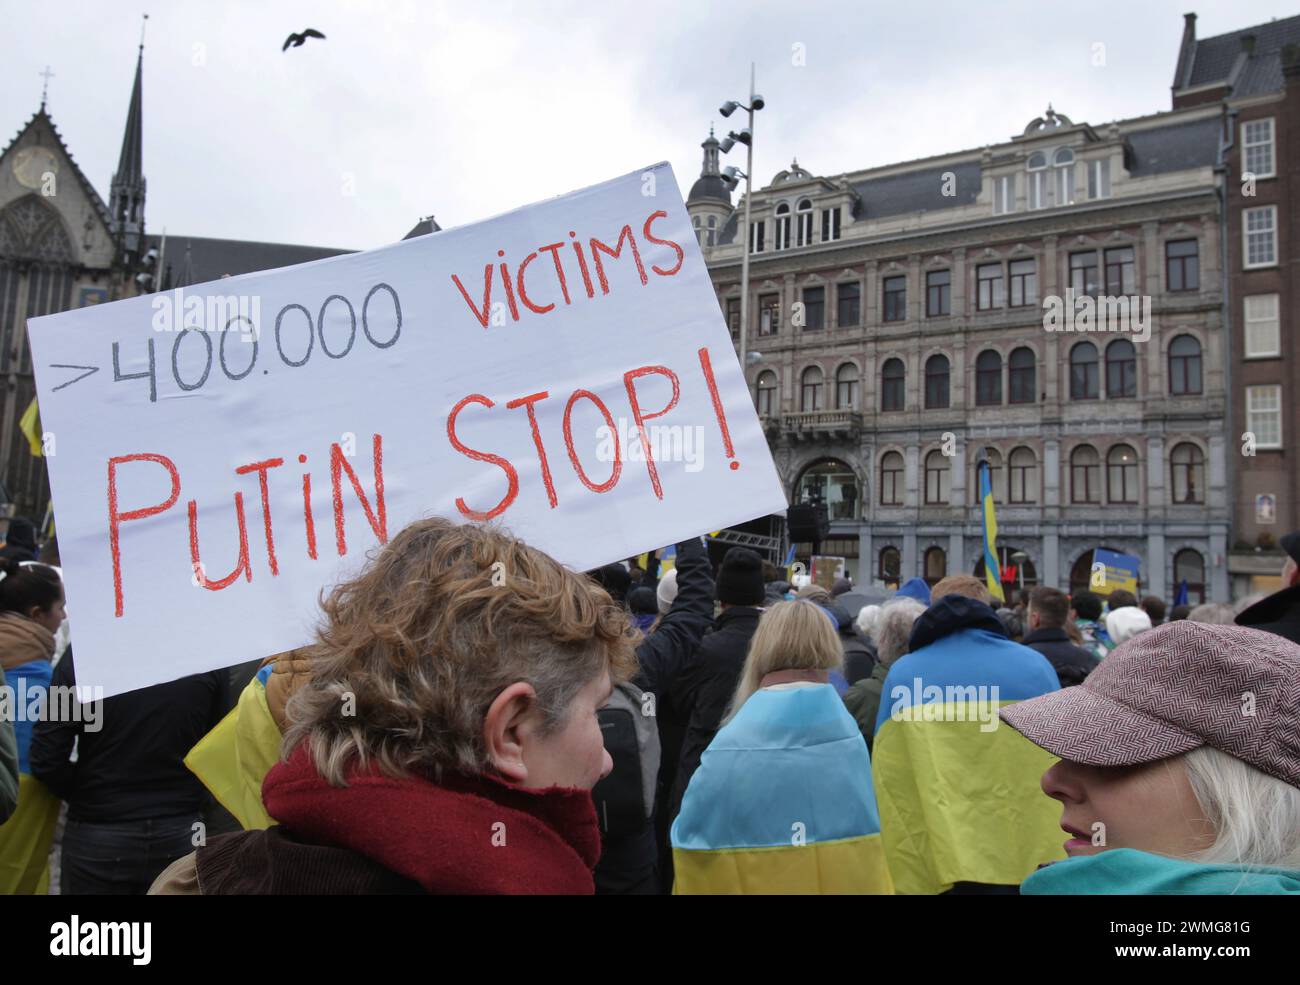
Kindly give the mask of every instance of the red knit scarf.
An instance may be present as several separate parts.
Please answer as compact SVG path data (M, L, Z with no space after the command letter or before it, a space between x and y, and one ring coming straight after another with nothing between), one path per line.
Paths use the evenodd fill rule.
M294 835L309 842L349 849L419 884L429 893L450 894L532 893L537 894L593 894L593 871L602 846L590 791L558 788L528 790L488 776L469 777L447 774L439 785L421 778L393 779L374 770L352 769L346 789L333 787L317 774L302 743L286 762L275 765L264 779L263 800L268 812Z

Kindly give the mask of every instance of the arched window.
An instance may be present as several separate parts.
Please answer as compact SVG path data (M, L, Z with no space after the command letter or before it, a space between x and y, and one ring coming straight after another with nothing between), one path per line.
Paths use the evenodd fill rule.
M1009 401L1013 404L1034 403L1036 399L1036 381L1035 374L1036 360L1033 351L1027 347L1019 347L1011 352L1008 360L1009 374Z
M1047 201L1047 160L1045 154L1036 151L1028 157L1026 165L1028 172L1027 181L1028 205L1029 209L1040 209L1046 207Z
M1008 479L1009 483L1008 502L1015 504L1037 503L1038 495L1038 480L1036 456L1030 448L1022 446L1012 450L1008 458Z
M1177 552L1174 558L1174 587L1176 595L1183 581L1187 582L1189 604L1202 604L1205 600L1205 566L1203 556L1195 549L1184 549Z
M978 355L976 362L976 406L998 405L1002 403L1002 362L1000 354L993 350L986 350Z
M1139 500L1138 473L1138 457L1133 448L1127 445L1122 444L1111 447L1107 456L1108 489L1107 496L1109 504L1137 504Z
M715 245L716 227L716 216L709 216L707 219L707 230L706 239L707 245L711 247Z
M1071 502L1078 504L1095 504L1101 502L1101 487L1100 458L1096 450L1091 445L1080 445L1071 452L1070 460Z
M1169 349L1169 378L1170 394L1175 395L1201 394L1202 390L1202 364L1201 345L1195 337L1185 334L1177 337L1171 342Z
M692 222L697 240L699 244L703 245L703 236L701 226L701 220L699 216L694 216Z
M1067 148L1061 148L1054 154L1054 188L1056 204L1061 205L1073 204L1074 198L1075 177L1074 158L1073 152Z
M848 464L836 459L827 459L812 465L803 472L796 486L796 501L803 503L825 503L831 520L851 520L857 518L860 499L857 476Z
M900 411L904 409L905 391L905 368L901 359L891 358L884 363L882 368L881 411Z
M797 245L803 247L811 244L813 240L813 214L811 201L806 198L798 202L797 211Z
M801 385L800 410L806 412L818 411L822 409L823 372L819 367L813 366L804 370L801 376Z
M905 463L902 455L894 450L883 454L880 463L880 505L885 506L896 506L903 505Z
M1072 400L1099 399L1099 380L1098 351L1091 342L1080 342L1070 350L1070 396Z
M857 406L857 397L859 377L859 371L856 365L852 363L845 363L837 369L836 380L836 408L843 410L855 410Z
M899 550L894 547L885 547L879 553L879 577L881 582L888 586L897 587L901 580L901 556Z
M782 203L777 206L775 212L775 249L780 250L790 248L791 223L790 208L788 204Z
M1132 343L1126 339L1117 339L1108 345L1106 351L1106 392L1108 398L1134 397L1137 395L1136 352Z
M1205 503L1205 462L1203 453L1199 447L1190 443L1181 443L1173 447L1170 456L1173 500L1174 504L1191 503Z
M778 382L775 372L768 369L759 375L757 382L757 391L756 408L759 415L763 417L771 417L776 415Z
M925 580L931 587L947 575L947 569L946 553L942 548L932 547L925 551L924 558Z
M929 505L945 505L949 502L950 459L939 451L933 451L926 456L925 463L925 503Z
M1001 454L996 448L987 447L983 451L983 458L988 463L990 485L995 505L1004 504L1006 487L1003 483L1003 462ZM971 486L973 494L973 503L978 506L982 504L979 476L979 456L975 455L976 459L973 463L972 480Z
M935 354L928 359L925 366L925 408L930 409L939 409L948 408L950 404L949 389L949 360L945 355Z

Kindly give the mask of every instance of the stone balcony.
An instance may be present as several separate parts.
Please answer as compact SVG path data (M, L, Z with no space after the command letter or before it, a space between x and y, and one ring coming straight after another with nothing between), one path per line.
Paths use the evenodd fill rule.
M823 410L821 411L795 412L783 414L779 419L767 418L763 423L770 428L774 423L776 432L785 435L791 442L856 439L863 429L863 414L849 410Z

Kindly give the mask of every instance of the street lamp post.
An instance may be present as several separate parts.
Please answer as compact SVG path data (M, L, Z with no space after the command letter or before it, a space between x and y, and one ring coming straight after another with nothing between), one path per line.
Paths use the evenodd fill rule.
M725 168L722 178L730 191L738 184L737 177L744 177L746 184L743 228L741 232L742 246L742 288L739 341L739 359L748 389L747 366L747 340L749 301L749 272L751 245L750 241L751 231L750 221L752 190L754 113L765 106L763 98L755 92L755 66L751 62L751 81L748 105L729 100L723 104L719 111L723 117L728 117L738 108L746 109L749 124L739 133L732 131L719 145L724 154L729 152L737 141L747 146L746 170L742 173L734 167Z
M1018 551L1010 556L1017 566L1019 588L1022 595L1024 590L1024 562L1028 559L1028 555L1022 551Z

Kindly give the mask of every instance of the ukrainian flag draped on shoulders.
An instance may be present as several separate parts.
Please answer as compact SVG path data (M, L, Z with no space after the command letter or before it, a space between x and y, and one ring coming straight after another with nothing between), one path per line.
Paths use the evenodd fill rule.
M831 685L812 684L759 689L714 737L690 783L671 831L675 875L674 894L742 894L889 893L893 891L881 846L879 818L872 785L870 756L856 723Z
M1059 805L1040 790L1040 778L1055 758L1000 722L999 707L1059 689L1059 679L1044 656L1007 638L999 618L987 604L961 596L947 594L920 616L913 627L908 653L893 664L884 682L873 742L874 776L885 854L896 889L899 893L930 894L945 892L959 882L1016 886L1041 864L1064 857Z
M266 828L275 823L265 809L262 799L262 783L268 771L278 760L282 735L280 726L268 705L267 685L273 671L273 663L267 662L244 689L235 708L190 750L183 762L200 779L221 805L233 815L246 830Z

